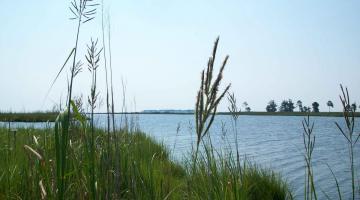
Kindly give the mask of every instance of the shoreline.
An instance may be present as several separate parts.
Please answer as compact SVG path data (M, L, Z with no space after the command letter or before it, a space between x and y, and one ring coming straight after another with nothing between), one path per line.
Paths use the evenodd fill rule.
M0 122L55 122L58 113L48 112L50 113L42 113L38 112L36 113L0 113ZM304 112L257 112L239 112L238 115L251 116L304 116L329 117L343 117L343 112L317 112L319 113L312 112L308 113ZM115 112L116 115L122 114L133 115L195 115L191 112ZM231 112L218 112L217 115L231 115ZM360 112L354 112L355 117L360 117ZM108 114L103 112L94 113L94 114L101 115ZM88 114L90 113L85 113Z

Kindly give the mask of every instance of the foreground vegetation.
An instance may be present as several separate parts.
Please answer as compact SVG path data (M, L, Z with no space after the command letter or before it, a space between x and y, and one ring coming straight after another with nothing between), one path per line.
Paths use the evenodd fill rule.
M192 156L185 163L177 163L169 159L169 154L165 147L140 132L118 131L118 137L120 156L114 153L117 151L115 145L111 145L109 153L106 145L107 135L105 131L96 129L93 155L89 155L89 136L79 128L72 129L67 157L66 183L64 193L64 199L161 199L284 199L290 194L287 185L281 180L279 176L269 170L262 169L250 164L237 168L235 160L230 157L219 157L210 147L200 154L196 167L192 166ZM0 199L54 199L59 195L57 189L59 184L56 180L56 154L54 134L54 129L18 129L17 131L0 128L0 156L3 160L0 164ZM115 184L117 164L120 168L120 185ZM95 191L91 191L91 178L94 174L95 186ZM119 156L118 163L114 163ZM242 174L237 173L242 170Z

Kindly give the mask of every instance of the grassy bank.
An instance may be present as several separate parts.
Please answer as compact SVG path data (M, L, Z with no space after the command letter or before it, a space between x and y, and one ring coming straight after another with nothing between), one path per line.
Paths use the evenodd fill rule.
M95 130L95 149L91 156L88 147L90 143L88 134L79 128L73 128L70 133L69 145L67 153L66 177L64 197L66 199L153 199L202 199L206 198L215 199L285 199L289 195L287 185L278 176L270 170L265 170L254 166L237 168L233 159L220 157L221 162L216 162L214 151L210 148L206 148L204 152L199 155L199 159L195 168L191 162L193 156L189 156L188 162L177 163L169 159L169 154L165 147L140 132L132 132L122 131L118 132L120 158L113 141L109 150L106 144L108 134L101 130ZM0 156L3 160L0 164L0 199L54 199L58 197L56 174L57 164L53 129L18 129L16 133L0 127ZM95 191L91 190L91 176L95 182ZM120 183L116 183L116 175L119 175Z
M6 122L10 121L11 122L45 122L49 121L50 122L54 122L58 114L59 113L47 112L37 112L21 113L17 113L8 112L4 113L0 113L0 121Z

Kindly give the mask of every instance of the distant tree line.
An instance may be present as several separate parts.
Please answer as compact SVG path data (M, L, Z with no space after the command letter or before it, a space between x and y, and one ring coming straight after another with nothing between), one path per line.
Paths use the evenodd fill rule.
M274 100L270 100L267 105L266 107L266 111L269 112L293 112L297 110L299 112L320 112L320 104L316 101L311 104L311 106L304 106L301 100L298 100L295 105L291 98L287 100L283 100L279 106L278 105ZM356 112L359 107L356 106L358 105L354 102L346 108L348 110L346 111L351 111ZM248 103L246 101L242 103L242 105L243 109L247 112L251 112L251 109ZM328 107L328 111L331 112L331 109L335 107L334 106L333 102L331 100L327 101L326 106ZM238 111L241 112L241 109Z
M316 101L311 104L311 106L303 106L303 104L301 100L298 100L295 105L295 103L290 99L287 100L283 100L280 105L278 108L278 106L274 100L271 100L269 101L267 106L266 107L266 111L269 112L278 112L276 111L283 112L294 112L295 109L298 108L298 111L301 112L317 112L321 111L319 109L320 104L317 102ZM357 108L357 106L355 102L347 107L348 111L351 111L356 112ZM331 109L332 108L334 107L333 101L329 100L326 105L327 105L330 113Z

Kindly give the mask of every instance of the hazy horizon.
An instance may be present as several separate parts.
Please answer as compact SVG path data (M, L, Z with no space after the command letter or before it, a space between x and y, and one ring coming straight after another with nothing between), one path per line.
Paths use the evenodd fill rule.
M170 1L126 1L104 0L106 16L110 15L112 60L114 77L116 111L120 111L122 103L122 78L126 84L127 110L135 111L135 101L137 111L156 109L194 109L196 96L200 83L200 72L206 65L216 37L220 35L220 39L215 71L218 71L223 58L228 54L230 58L225 70L222 86L232 83L231 92L234 92L240 106L246 100L253 111L264 111L269 100L275 100L279 106L284 99L301 100L306 107L315 101L319 102L321 111L329 111L326 102L330 99L334 104L334 111L340 111L339 93L341 83L349 89L351 101L360 104L359 80L360 70L360 1L354 1L258 1ZM0 111L27 111L48 110L66 96L66 73L62 74L43 105L43 101L51 84L74 44L76 23L68 18L72 16L68 8L71 1L40 1L32 2L21 0L3 2L0 11L0 16L3 21L0 33L0 77L3 96L0 100ZM91 38L98 38L101 44L101 9L99 9L95 19L83 25L81 30L78 57L85 63L85 49ZM91 76L84 64L83 71L75 80L74 87L75 95L83 94L85 103L90 91ZM100 95L105 99L105 73L101 62L98 77ZM225 98L219 111L226 111L227 103ZM106 106L102 106L99 111L104 111ZM65 72L69 72L69 65Z

